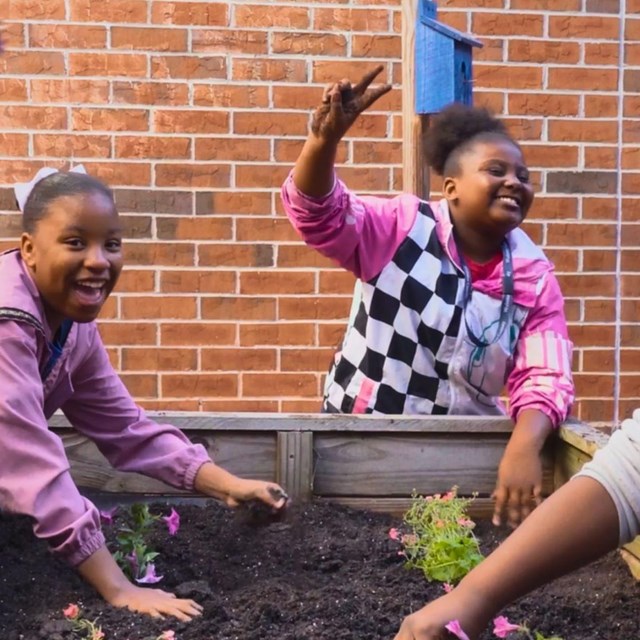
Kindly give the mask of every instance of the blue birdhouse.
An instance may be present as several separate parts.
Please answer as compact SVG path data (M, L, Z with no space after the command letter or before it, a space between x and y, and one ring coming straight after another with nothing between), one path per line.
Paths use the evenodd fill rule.
M468 35L437 21L437 2L426 0L419 0L419 8L418 19L415 30L415 109L417 114L431 114L439 112L445 106L453 102L472 104L472 47L482 47L482 43Z

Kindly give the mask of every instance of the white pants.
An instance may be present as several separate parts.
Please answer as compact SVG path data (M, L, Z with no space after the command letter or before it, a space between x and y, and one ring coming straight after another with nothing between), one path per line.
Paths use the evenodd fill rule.
M619 517L619 539L620 545L628 543L640 533L640 409L636 409L633 414L633 418L624 421L620 429L614 432L606 446L597 451L592 461L586 464L576 477L585 476L596 480L604 487L614 501Z

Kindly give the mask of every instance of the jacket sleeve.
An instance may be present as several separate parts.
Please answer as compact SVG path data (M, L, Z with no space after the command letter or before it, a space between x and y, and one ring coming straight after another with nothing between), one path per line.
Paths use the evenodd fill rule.
M350 192L340 180L336 179L333 190L323 198L312 198L298 191L291 174L282 186L281 196L286 214L305 243L363 280L369 280L379 273L390 260L406 237L414 223L420 201L414 196L406 194L389 199L374 197L360 197Z
M82 339L88 341L85 358L72 373L73 395L63 406L62 410L76 429L93 441L113 466L122 471L136 472L155 478L179 489L193 490L195 477L201 465L211 460L203 446L192 444L179 429L171 425L157 423L149 419L141 408L136 405L128 391L110 363L106 351L96 328L93 324L84 334Z
M522 410L529 409L536 409L546 413L555 428L566 419L574 399L574 387L571 370L573 346L568 336L564 311L564 303L558 282L553 272L549 271L545 276L535 306L530 312L520 333L516 350L514 367L507 381L510 414L515 421Z
M99 514L95 506L81 496L70 475L68 462L61 439L49 430L43 409L44 402L43 389L38 367L36 329L26 324L4 320L0 325L0 447L1 454L0 473L0 503L7 511L30 516L34 522L33 526L36 536L46 541L52 549L73 565L81 563L106 543L100 528Z

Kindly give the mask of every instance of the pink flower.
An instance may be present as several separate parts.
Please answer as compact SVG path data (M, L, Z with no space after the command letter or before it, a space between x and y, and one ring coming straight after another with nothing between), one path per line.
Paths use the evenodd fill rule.
M172 630L166 630L162 632L160 636L158 636L157 640L176 640L176 636L174 631Z
M72 620L76 619L79 615L80 611L78 605L70 603L63 611L63 615L67 618Z
M474 526L475 523L470 519L468 518L460 517L457 522L461 526L470 528Z
M400 533L397 528L391 528L388 533L389 538L393 540L400 540Z
M90 640L103 640L105 636L104 632L99 629L93 631L90 637Z
M139 568L137 556L135 552L133 552L128 555L125 558L129 564L131 571L134 576L137 575Z
M453 620L445 625L445 628L451 633L461 640L470 640L466 633L463 630L458 620Z
M442 496L442 500L445 501L449 501L455 498L455 494L453 491L449 491Z
M155 566L153 563L149 563L146 567L145 575L141 578L137 578L136 581L141 584L154 584L162 580L164 576L158 576L155 572Z
M114 515L118 508L117 505L111 509L107 510L100 510L99 512L101 520L106 524L112 524Z
M446 593L450 593L455 588L449 583L443 583L443 588Z
M507 618L503 616L500 616L494 619L494 628L493 632L496 637L501 638L505 638L511 633L519 631L523 628L519 625L516 625L509 622Z
M436 527L441 528L442 528L446 525L445 524L443 520L437 520L435 523Z
M168 529L169 535L173 536L177 534L180 526L180 517L177 511L173 507L169 516L164 516L162 519L166 522Z

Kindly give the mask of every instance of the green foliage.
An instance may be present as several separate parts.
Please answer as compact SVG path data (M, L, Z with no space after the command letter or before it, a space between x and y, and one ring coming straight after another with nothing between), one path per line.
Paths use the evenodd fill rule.
M428 581L435 580L451 584L455 584L484 559L480 552L478 542L472 530L475 525L468 517L467 508L474 498L465 499L457 496L457 488L455 487L448 494L423 497L412 493L412 504L402 519L411 532L401 537L404 548L407 567L420 569Z
M148 547L146 539L153 526L161 518L150 513L148 505L144 504L134 504L124 515L121 523L117 526L116 538L117 548L112 555L125 574L133 580L141 578L145 575L148 566L159 554Z

